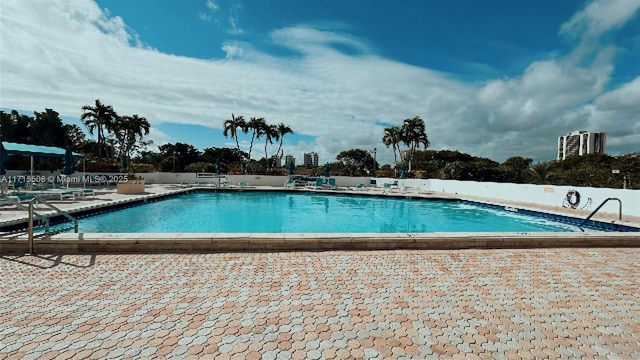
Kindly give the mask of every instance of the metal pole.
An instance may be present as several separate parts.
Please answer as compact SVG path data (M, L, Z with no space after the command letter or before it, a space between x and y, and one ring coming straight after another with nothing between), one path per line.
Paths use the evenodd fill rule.
M28 204L28 255L29 255L33 254L33 243L34 239L33 230L33 204L35 199L31 199Z

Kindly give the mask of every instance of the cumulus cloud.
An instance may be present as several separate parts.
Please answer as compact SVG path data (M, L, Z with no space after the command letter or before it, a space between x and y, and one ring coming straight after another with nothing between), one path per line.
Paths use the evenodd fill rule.
M218 128L231 113L265 117L269 123L285 122L297 133L315 140L286 145L285 151L301 159L303 152L317 151L322 159L334 159L339 151L357 147L367 149L378 148L378 161L391 164L394 155L380 143L384 126L400 125L403 119L419 115L425 119L432 149L454 149L502 161L512 155L530 156L538 160L555 158L556 137L573 130L613 130L607 143L619 152L637 151L640 80L636 79L617 88L609 88L616 48L600 46L581 55L553 56L533 62L518 77L496 79L479 84L460 81L447 74L386 59L376 54L364 40L343 33L300 26L276 29L270 33L271 42L297 53L294 57L279 57L257 50L250 43L228 42L221 45L226 55L223 59L204 60L172 55L139 46L137 37L119 17L110 15L90 0L65 2L5 0L1 14L0 73L2 80L0 106L19 109L53 108L65 116L79 117L81 106L99 98L124 113L137 113L155 124L163 122L186 123ZM631 12L635 1L594 1L563 25L561 32L592 33L620 26L629 18L607 8L621 4ZM214 1L204 3L209 15L222 11ZM151 133L157 145L169 141L166 134ZM600 17L589 7L601 6Z

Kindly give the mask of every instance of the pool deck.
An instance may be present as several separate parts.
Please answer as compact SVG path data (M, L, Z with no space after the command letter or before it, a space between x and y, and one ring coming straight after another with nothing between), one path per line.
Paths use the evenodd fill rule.
M468 359L640 359L640 246L611 248L601 247L561 248L362 251L208 252L134 254L106 253L66 254L0 254L0 359L153 359L157 358L214 359L413 359L437 358ZM96 198L56 204L65 209L96 206L132 197L99 190ZM20 217L3 208L2 221ZM147 187L153 195L172 188Z

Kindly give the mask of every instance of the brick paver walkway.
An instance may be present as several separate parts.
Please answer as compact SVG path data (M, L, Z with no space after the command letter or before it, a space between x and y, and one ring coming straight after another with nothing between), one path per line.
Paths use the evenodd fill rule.
M640 249L573 249L275 253L22 256L0 256L0 358L191 358L286 359L335 359L430 358L442 354L447 358L605 358L640 359Z

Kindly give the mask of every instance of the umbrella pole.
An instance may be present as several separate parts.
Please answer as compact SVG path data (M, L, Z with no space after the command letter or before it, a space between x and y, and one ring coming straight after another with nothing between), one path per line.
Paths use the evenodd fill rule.
M32 155L30 158L30 176L31 176L33 180L33 177L35 172L34 163L34 158ZM31 182L30 180L28 185L29 189L31 189L33 188L32 184L32 180Z

